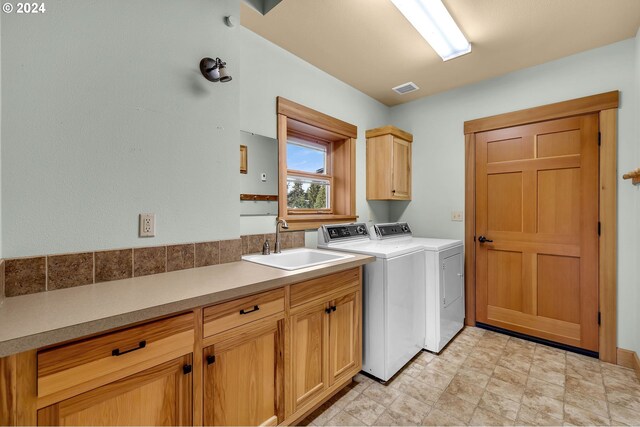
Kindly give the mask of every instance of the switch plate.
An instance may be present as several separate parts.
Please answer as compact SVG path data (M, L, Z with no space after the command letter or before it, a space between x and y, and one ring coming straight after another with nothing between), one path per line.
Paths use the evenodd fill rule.
M155 213L141 213L139 216L139 237L155 237Z
M461 211L452 211L451 214L451 221L462 222L463 220L463 212Z

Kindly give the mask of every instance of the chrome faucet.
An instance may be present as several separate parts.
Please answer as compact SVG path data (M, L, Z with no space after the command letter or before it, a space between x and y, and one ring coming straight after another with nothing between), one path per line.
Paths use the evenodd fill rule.
M276 236L273 253L281 253L280 231L281 227L283 229L288 229L289 227L287 222L283 219L279 219L276 223Z

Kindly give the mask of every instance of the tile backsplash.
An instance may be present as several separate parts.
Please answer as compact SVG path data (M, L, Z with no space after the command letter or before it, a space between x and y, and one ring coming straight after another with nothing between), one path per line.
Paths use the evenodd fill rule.
M116 280L239 261L242 255L261 252L264 241L268 239L272 248L275 242L275 234L244 235L239 239L181 244L174 245L89 252L0 260L0 304L5 296L10 297ZM287 249L305 246L305 231L281 233L282 248Z

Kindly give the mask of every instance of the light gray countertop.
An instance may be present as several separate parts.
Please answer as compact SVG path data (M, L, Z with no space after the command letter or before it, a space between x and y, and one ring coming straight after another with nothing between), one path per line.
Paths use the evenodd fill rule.
M281 270L244 261L102 283L9 298L0 306L0 357L66 341L166 315L245 296L333 273L372 262L375 258L363 255L356 255L352 258L294 271Z

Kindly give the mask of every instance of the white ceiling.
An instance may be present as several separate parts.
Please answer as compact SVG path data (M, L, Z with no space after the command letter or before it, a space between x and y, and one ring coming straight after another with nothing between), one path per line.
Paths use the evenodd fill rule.
M387 105L394 105L531 66L635 36L640 24L640 0L444 0L445 5L472 45L472 53L444 63L389 0L284 0L264 16L242 2L241 21L242 25L332 75ZM395 94L390 88L412 80L420 87L419 91L404 95Z

